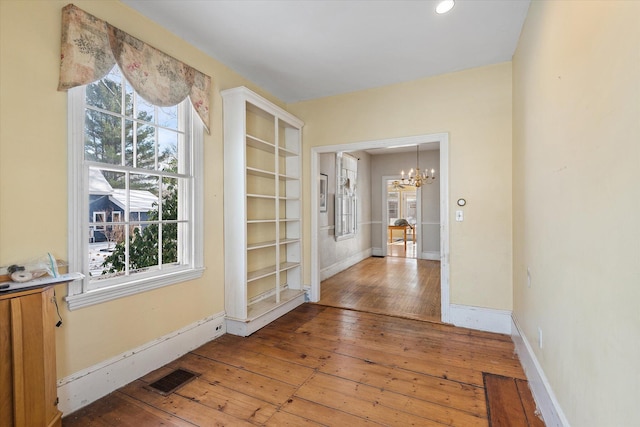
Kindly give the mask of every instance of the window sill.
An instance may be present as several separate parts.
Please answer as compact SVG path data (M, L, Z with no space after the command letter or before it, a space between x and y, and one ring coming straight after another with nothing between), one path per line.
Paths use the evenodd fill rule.
M199 278L203 275L204 268L196 268L187 270L171 273L158 277L146 278L132 281L119 285L64 297L70 311L128 296L134 295L151 290Z

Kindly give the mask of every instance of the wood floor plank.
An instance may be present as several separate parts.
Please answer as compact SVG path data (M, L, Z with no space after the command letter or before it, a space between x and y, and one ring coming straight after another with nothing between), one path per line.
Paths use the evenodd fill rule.
M482 417L486 416L486 409L484 393L482 388L459 383L430 376L388 367L365 361L344 356L336 355L327 361L319 371L338 377L380 388L390 390L404 395L439 404L445 405Z
M408 355L417 358L435 356L434 362L443 361L448 365L460 368L469 368L473 365L480 371L494 372L499 374L523 378L524 373L518 360L514 353L513 343L508 351L480 351L483 349L471 348L464 349L456 346L452 348L452 344L445 341L441 344L414 339L410 340L408 336L401 340L392 337L382 336L364 331L353 331L349 328L333 329L329 328L324 325L308 325L300 330L311 337L329 340L333 337L340 336L339 344L348 344L356 346L362 346L373 352L382 352L386 354ZM340 352L337 343L333 351Z
M400 350L397 352L377 352L365 347L357 345L346 344L342 344L336 348L335 352L342 355L369 361L379 364L424 374L448 380L452 380L457 382L479 386L483 386L483 375L482 371L464 367L453 366L438 356L432 356L424 353L405 351Z
M281 342L270 339L257 339L253 340L247 340L238 348L266 355L270 357L315 369L321 365L323 361L331 356L331 352L323 349L306 346L293 342L285 341Z
M154 407L142 404L138 401L118 392L114 392L95 402L68 416L63 419L63 423L64 427L80 427L145 426L192 427L196 425L174 416Z
M533 397L528 381L519 379L515 380L527 420L530 427L544 427L545 425L542 419L539 417L536 404Z
M297 365L285 360L275 358L262 354L251 351L238 352L236 349L223 344L221 345L213 341L191 352L192 353L252 372L259 373L266 376L279 379L291 385L296 386L301 385L313 373L313 369Z
M178 393L174 393L164 396L158 393L145 388L146 384L140 381L134 381L119 390L121 393L146 404L152 407L158 408L167 413L176 416L195 425L201 426L208 425L232 425L252 427L254 425L246 421L228 414L215 408L199 404L199 402L186 398ZM192 382L200 381L196 379Z
M340 388L332 389L323 389L310 386L301 388L298 392L296 396L308 399L312 399L317 403L345 413L366 419L370 419L387 426L403 426L416 425L428 427L441 427L440 423L405 412L399 411L393 408L381 406L378 401L368 401L347 393L343 393Z
M317 426L324 426L327 424L322 424L311 420L307 418L282 411L277 411L264 425L270 427L297 427L310 426L308 427Z
M202 381L192 381L184 387L178 390L177 394L205 406L210 407L243 420L259 425L265 424L278 408L274 405L221 386Z
M485 378L486 398L489 418L491 427L528 427L528 423L516 384L515 379L486 373Z
M199 379L190 382L174 393L189 400L221 411L240 419L243 419L252 423L260 425L267 421L276 411L277 407L274 405L224 387L218 384L208 382ZM163 367L122 388L120 391L126 394L133 394L129 392L131 386L139 386L143 387L172 371L170 367ZM159 400L158 396L151 395L156 399L156 405ZM149 399L146 399L150 405Z
M302 417L324 426L337 426L362 427L381 426L381 423L351 414L337 409L333 406L326 406L313 401L294 396L283 407L280 412L284 412Z
M365 402L353 408L349 407L345 410L352 413L362 407L367 411L372 407L391 409L391 413L403 413L407 415L402 418L409 425L424 425L432 422L466 427L487 426L487 418L479 417L442 405L404 395L387 390L319 373L297 391L296 396L306 398L330 406L337 400L347 397ZM376 420L383 420L383 417L376 417Z
M209 359L189 353L173 362L169 364L176 367L180 366L195 372L201 373L201 378L212 383L221 385L227 388L276 405L283 404L295 391L297 388L280 380L248 371Z

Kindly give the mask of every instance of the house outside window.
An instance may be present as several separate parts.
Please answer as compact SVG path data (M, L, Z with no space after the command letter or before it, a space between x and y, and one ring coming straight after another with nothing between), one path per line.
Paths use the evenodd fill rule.
M168 107L155 106L141 98L127 82L116 65L103 79L69 90L70 158L69 190L70 194L70 270L85 273L85 280L70 283L67 301L72 309L198 277L202 274L202 143L203 127L197 118L192 118L190 100Z

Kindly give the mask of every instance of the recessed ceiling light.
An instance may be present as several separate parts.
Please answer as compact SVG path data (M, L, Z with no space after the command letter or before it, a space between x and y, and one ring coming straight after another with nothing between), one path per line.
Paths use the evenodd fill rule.
M454 6L454 0L442 0L444 1L440 1L436 7L436 13L441 14L443 14L449 12Z

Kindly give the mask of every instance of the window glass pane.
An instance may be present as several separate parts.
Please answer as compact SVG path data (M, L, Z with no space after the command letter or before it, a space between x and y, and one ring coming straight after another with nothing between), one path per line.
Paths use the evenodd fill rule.
M134 126L137 124L131 120L125 120L125 159L124 164L133 168L134 164L133 157L134 159L134 137L133 139L134 131Z
M158 107L157 111L158 117L158 125L164 127L177 130L178 128L178 106L164 107Z
M164 177L163 180L163 220L178 220L178 205L179 196L178 185L178 180L175 178L168 178Z
M126 179L126 175L121 172L117 172L113 171L103 170L101 172L104 177L107 181L113 191L124 194L125 185ZM109 199L113 199L112 195Z
M118 68L114 67L109 74L100 80L87 85L85 94L85 98L87 105L113 112L118 114L122 113L122 77Z
M121 154L122 148L121 144L122 138L121 119L115 116L93 110L87 110L85 117L85 160L94 161L110 164L121 164L122 158Z
M164 129L158 129L159 157L159 162L158 166L159 170L163 170L175 172L178 172L178 144L179 136L176 132Z
M136 168L155 169L156 165L156 149L155 136L156 128L152 125L137 123L136 136L137 143L136 144Z
M149 267L153 267L158 265L158 246L159 224L148 224L142 227L141 231L135 231L130 241L129 248L129 263L130 273L134 273L144 271Z
M148 102L138 95L136 95L137 111L136 119L147 122L152 123L154 122L154 118L155 106Z
M126 208L126 198L125 185L126 175L121 172L116 172L91 168L89 175L89 245L88 250L90 277L103 276L108 270L119 271L117 267L112 268L115 258L114 253L121 247L124 254L124 241L126 237L126 225L122 222Z
M152 175L136 174L132 173L129 178L130 184L130 188L131 212L134 212L134 200L136 203L135 209L136 209L146 212L153 209L158 209L154 206L158 204L159 186L159 177Z
M134 110L134 101L135 93L131 85L125 80L125 108L124 113L126 117L133 118Z
M104 265L106 258L113 252L107 250L103 242L99 242L93 241L94 235L98 234L96 231L95 226L89 226L89 245L88 250L89 273L91 277L100 276L102 275L105 269Z
M166 223L162 225L162 263L167 264L178 263L178 223L172 223L166 224Z

